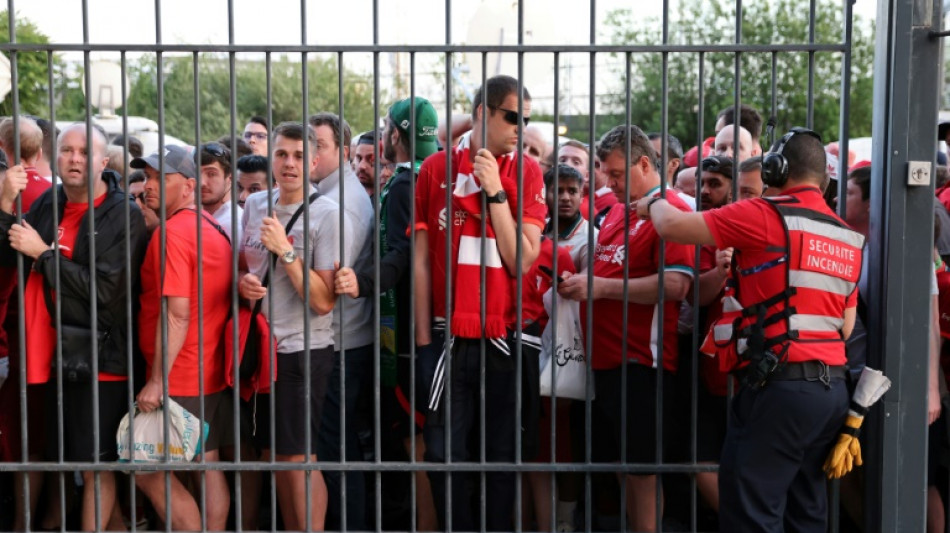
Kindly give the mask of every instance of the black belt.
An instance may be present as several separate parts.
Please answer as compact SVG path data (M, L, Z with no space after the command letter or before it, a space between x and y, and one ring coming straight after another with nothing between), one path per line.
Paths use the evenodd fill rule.
M844 379L847 375L847 367L843 365L837 366L830 366L823 362L816 360L811 360L802 362L785 363L774 370L768 377L768 381L820 381L827 384L833 379ZM741 380L744 373L744 369L737 371L737 377Z

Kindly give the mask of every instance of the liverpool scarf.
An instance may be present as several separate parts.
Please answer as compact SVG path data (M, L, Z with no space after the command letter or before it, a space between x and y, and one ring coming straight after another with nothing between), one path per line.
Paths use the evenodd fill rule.
M490 218L486 219L484 236L482 235L483 195L479 181L474 175L468 147L454 151L453 163L457 172L453 195L454 220L460 230L453 237L455 263L454 268L455 283L454 306L451 323L452 334L464 338L502 338L506 336L507 325L514 321L513 302L513 281L502 263ZM508 154L497 159L503 188L508 196L509 206L513 214L517 213L516 161ZM485 264L484 286L486 291L485 324L481 323L480 310L482 281L480 275L480 270L483 259ZM482 237L485 241L483 258L482 251Z

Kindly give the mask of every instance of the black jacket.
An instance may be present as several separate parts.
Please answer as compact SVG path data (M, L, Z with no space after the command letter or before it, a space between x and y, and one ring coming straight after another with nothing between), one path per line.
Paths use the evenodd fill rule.
M405 355L410 353L410 347L414 340L413 332L409 328L409 318L412 312L410 305L410 268L412 260L411 240L406 231L412 223L411 212L413 202L412 191L413 171L401 165L390 178L389 191L386 198L387 230L386 236L388 251L380 261L380 290L384 292L395 288L397 305L397 354ZM374 290L374 262L370 262L366 270L356 272L360 298L372 297Z
M127 312L127 302L131 297L132 309L132 331L136 326L134 319L138 310L139 275L147 244L147 234L143 217L137 205L118 185L119 175L107 169L100 177L108 186L105 200L95 209L95 237L97 309L97 321L100 344L98 355L98 369L103 372L126 375L128 371L127 343L130 317ZM88 213L83 216L73 249L72 258L60 257L58 291L61 298L61 318L64 325L91 328L90 311L90 283ZM51 244L59 229L54 227L53 204L53 193L56 193L58 220L62 219L66 198L62 184L48 190L34 202L24 218L39 234L46 243ZM14 216L0 211L0 264L16 265L16 254L9 244L9 230L16 221ZM47 291L54 290L56 263L53 250L40 255L35 262L26 257L25 268L35 268L43 277ZM129 207L129 246L126 245L125 205ZM51 318L55 316L55 309L49 306L53 301L48 296L47 301ZM126 289L131 280L132 294ZM133 341L133 350L138 348Z

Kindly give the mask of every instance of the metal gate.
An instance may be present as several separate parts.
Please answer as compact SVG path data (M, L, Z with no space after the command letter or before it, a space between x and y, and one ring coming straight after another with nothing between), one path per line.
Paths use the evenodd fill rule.
M341 530L420 530L419 497L431 498L418 485L428 476L444 511L437 514L436 530L458 530L458 487L474 492L469 511L474 517L475 530L491 529L491 500L499 482L513 494L511 530L534 530L542 519L551 529L558 527L558 491L553 488L573 477L576 510L572 527L587 530L627 529L628 474L658 474L652 501L655 530L702 530L715 522L702 514L709 504L701 502L696 475L718 471L718 465L697 460L699 363L687 364L679 379L685 384L684 417L673 422L684 427L686 456L670 457L664 451L664 388L671 386L660 363L655 374L656 427L647 428L656 450L654 462L633 462L626 459L630 425L643 423L627 415L627 394L632 394L626 371L620 373L619 461L598 459L603 443L594 439L594 385L591 357L586 357L586 399L571 407L554 398L547 405L547 424L537 428L548 435L547 461L524 454L525 403L532 392L524 390L525 376L532 378L532 337L540 340L541 330L526 331L526 324L514 323L507 344L514 388L511 458L500 460L485 445L499 429L495 418L509 418L487 408L491 392L485 390L497 347L485 336L471 343L469 354L478 354L470 393L481 404L465 415L472 418L471 433L443 436L446 450L453 450L453 439L466 438L472 449L467 459L424 460L418 447L427 441L416 437L416 412L424 414L430 383L416 379L420 349L409 341L408 354L386 354L394 349L384 341L400 319L408 321L408 332L418 332L415 314L395 317L382 301L387 297L380 280L388 267L379 259L387 250L380 227L384 216L379 180L367 187L374 207L367 251L373 341L370 345L352 345L345 324L335 324L335 366L328 386L337 400L325 403L320 431L327 431L327 411L332 411L335 438L318 459L278 460L246 455L249 441L241 437L241 385L225 390L232 409L227 416L232 432L232 460L209 461L201 451L192 462L174 462L166 440L163 460L157 462L67 461L69 443L63 441L70 399L64 366L63 301L71 290L60 282L67 274L56 253L49 304L55 334L52 374L45 385L34 383L28 373L31 326L28 281L34 261L22 253L8 255L4 262L15 262L16 296L10 301L16 320L6 322L21 341L17 350L8 354L17 371L3 387L17 390L0 409L18 412L19 456L0 465L10 485L15 477L16 504L1 512L26 530L44 526L40 520L58 513L55 529L69 530L76 522L67 521L78 472L92 472L95 530L105 530L112 517L103 515L98 502L119 492L121 517L133 530L142 526L172 528L176 474L198 473L192 492L203 530L216 527L209 522L210 509L230 499L226 528L276 530L292 519L283 508L283 472L305 472L301 529L325 526ZM242 7L227 1L228 45L164 44L159 36L152 45L96 44L90 33L89 5L82 3L83 43L52 44L18 42L16 6L8 0L8 39L0 48L9 57L12 87L9 111L17 117L29 114L55 125L62 113L76 113L67 98L69 88L59 80L69 69L58 71L59 53L82 54L80 69L85 87L92 87L92 54L116 60L121 72L121 85L112 89L123 110L120 119L124 170L131 169L128 70L153 65L155 115L158 124L155 171L181 170L163 135L169 134L167 78L191 83L192 116L172 134L206 147L212 137L203 123L206 106L228 115L224 143L234 148L246 117L239 115L238 103L249 84L242 87L242 68L255 68L263 76L263 92L253 96L261 100L269 160L273 162L276 119L287 113L275 105L280 91L294 92L299 107L286 120L303 124L302 161L310 161L325 146L306 141L319 124L330 124L338 174L350 164L343 157L351 136L345 124L313 118L319 111L345 118L358 116L371 132L373 176L379 176L386 165L380 136L396 126L385 105L423 95L434 102L451 143L460 113L471 113L471 128L483 134L479 146L486 146L489 114L471 111L499 107L472 94L477 87L486 87L491 67L518 80L516 96L526 89L535 95L534 117L549 118L553 153L557 156L564 134L581 141L588 153L586 165L591 182L597 170L593 156L597 140L612 125L644 125L660 134L659 169L666 169L671 159L670 133L674 127L694 136L681 141L701 148L716 110L708 107L714 96L726 94L734 110L751 101L770 119L764 141L796 124L822 130L839 140L839 176L846 177L853 108L853 1L844 0L831 11L821 12L819 0L786 3L804 13L801 35L775 28L773 40L745 39L751 23L746 14L759 2L714 3L726 10L718 21L724 36L719 42L695 42L683 11L674 12L666 1L656 19L656 33L639 34L640 40L604 43L597 3L590 2L586 45L532 41L527 30L526 2L515 2L500 25L500 44L460 44L453 32L453 9L457 6L446 0L442 44L394 45L380 43L380 2L372 2L372 41L355 45L311 44L308 13L321 8L301 0L298 16L301 44L280 46L235 44L235 18L247 16ZM931 196L935 193L930 178L923 181L910 174L911 161L929 170L934 166L937 93L941 80L934 65L943 60L940 46L942 6L935 0L878 3L873 71L870 259L868 261L868 365L882 369L895 383L865 424L864 504L859 521L867 531L920 531L926 526L927 398L930 309L925 305L932 247ZM125 298L119 315L125 317L122 352L128 369L124 411L133 413L142 378L133 372L144 369L137 340L140 314L136 276L121 276ZM497 288L488 285L490 264L484 217L479 233L478 289L458 295L459 274L449 268L443 287L446 309L468 298L479 298L476 308L482 323ZM338 256L344 263L351 253L353 227L369 222L347 213L347 187L353 183L340 179L337 215ZM24 61L46 63L46 80L25 80L45 89L44 114L21 106ZM158 310L163 404L169 402L168 335L173 332L175 316L164 293ZM161 186L156 210L160 222L151 240L157 239L159 266L164 276L168 260L169 190ZM571 429L580 434L579 452L570 461L555 460L560 433L559 409L572 409ZM116 312L88 300L92 367L87 370L97 376L102 368L100 315ZM165 511L149 512L135 477L161 471ZM266 412L270 446L277 451L276 435L282 414L275 395L252 396L253 415ZM239 246L233 246L226 268L230 281L228 314L238 317L241 308L239 278L248 265L240 264ZM205 396L205 308L219 303L198 296L197 395ZM584 353L591 354L599 327L594 323L593 254L588 255ZM89 387L92 447L97 458L104 435L116 429L100 428L100 379ZM57 440L38 447L30 418L44 418L30 404L37 395L45 399L45 424L59 429ZM293 304L268 299L263 313L271 318L298 304L305 325L322 316L309 297ZM526 63L541 56L554 68L550 86L529 86ZM517 109L499 109L518 127L518 146L525 146L529 99L517 96ZM512 304L519 317L527 305L518 295L535 282L522 267L511 276ZM823 56L840 58L836 93L816 93L828 72L817 67ZM798 58L806 78L790 80L800 88L797 108L785 88L787 58ZM89 235L88 271L97 271L99 227L88 217L78 230ZM302 387L304 425L313 425L318 407L311 400L327 391L314 389L310 380ZM396 429L387 425L386 410L400 400L407 410L398 429L409 433L390 450ZM837 126L819 123L828 116L815 116L815 99L838 98ZM527 155L521 151L513 162L518 194L511 199L524 206ZM444 365L451 376L461 358L450 324L442 345L447 353ZM92 97L83 99L86 153L95 153ZM841 38L822 41L818 28L824 14L835 16ZM463 231L464 221L445 224L445 264L453 265L453 233ZM330 287L315 274L301 277L299 293L311 295ZM21 163L21 121L13 120L10 164ZM838 482L830 483L830 529L839 531ZM227 72L225 84L207 88L202 79L211 63ZM265 204L268 214L277 204L271 192L279 188L274 169L268 163ZM127 203L120 218L126 237L135 231L137 209ZM409 365L403 396L389 396L398 366ZM198 295L224 273L195 269ZM47 473L42 516L27 497ZM446 204L451 204L457 178L450 163L442 184ZM197 230L194 244L200 259L216 234ZM115 288L101 286L109 277L85 276L87 295ZM623 298L623 314L619 319L622 339L636 323L628 314L629 296ZM632 95L645 96L645 73L652 71L656 100L632 101ZM305 273L319 260L306 238L301 253ZM410 310L415 308L420 282L409 263ZM303 209L298 224L307 236L314 230L312 209ZM693 97L693 109L671 108L671 97L684 93ZM651 332L662 354L664 305ZM64 198L53 194L53 227L60 227ZM696 354L706 332L696 329L684 336ZM348 296L336 299L340 315L360 308ZM303 430L303 450L314 450L319 432ZM451 379L445 389L445 420L453 420ZM223 333L232 346L241 344L237 321ZM154 2L155 35L162 36L162 2ZM207 477L227 472L230 496ZM693 324L700 324L699 294L690 295ZM301 344L312 349L315 332L301 325ZM360 78L345 67L352 60L372 72ZM676 80L695 80L689 87L670 85L672 64L678 69ZM519 236L530 222L522 211L513 221ZM205 401L196 402L199 421L214 411ZM535 519L524 516L523 502L534 496ZM119 269L129 273L136 258L128 251ZM519 265L528 244L519 238L514 252ZM312 357L302 357L303 375L316 371ZM17 195L14 210L19 224L26 210ZM412 248L418 246L416 224L407 230ZM310 66L318 63L331 75L317 77ZM174 421L167 413L161 418L166 436ZM664 301L664 276L658 276L658 301ZM846 179L838 179L838 198L846 197ZM551 216L555 247L559 239L557 216ZM230 228L242 225L235 209L230 216ZM596 196L590 193L587 209L593 218ZM229 168L237 169L237 151L230 151ZM387 97L380 85L384 77L393 85ZM232 199L239 189L236 177L229 180ZM595 250L593 225L588 233L588 249ZM409 209L412 222L418 221L417 201ZM329 507L313 497L322 491L329 498ZM623 291L629 295L630 274L623 275ZM194 168L197 192L205 178ZM49 157L53 177L58 171L56 157ZM102 475L124 473L103 485ZM410 156L419 148L413 136L408 148ZM740 130L735 130L732 146L741 145ZM356 88L344 87L348 79L359 78ZM203 225L200 205L193 224ZM594 517L614 516L606 526ZM516 28L515 37L506 37L504 28ZM239 361L232 360L232 374L239 374ZM248 525L249 504L257 525ZM417 103L410 104L410 116L417 117ZM838 202L839 215L845 216L845 201ZM397 363L398 356L408 355L411 363ZM412 199L422 194L413 181ZM738 195L738 180L733 178L733 197ZM354 101L373 109L353 109ZM625 150L625 162L632 161L629 146ZM557 252L551 270L559 272ZM97 200L88 186L88 203ZM668 186L665 178L659 187L664 195ZM630 163L623 183L630 183ZM128 175L121 184L128 191Z

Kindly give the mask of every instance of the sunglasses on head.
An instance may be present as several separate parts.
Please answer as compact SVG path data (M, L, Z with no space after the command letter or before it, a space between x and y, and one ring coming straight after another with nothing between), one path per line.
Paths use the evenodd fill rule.
M503 119L508 123L512 125L517 125L519 116L518 112L500 107L494 106L488 106L493 110L495 110L503 112ZM524 115L523 120L524 127L528 125L531 117L525 116Z
M214 157L223 157L226 155L226 151L224 147L218 143L208 143L203 145L202 146L202 151Z
M701 165L701 170L727 175L731 178L733 171L733 166L731 161L723 162L716 158L710 157L702 160Z

